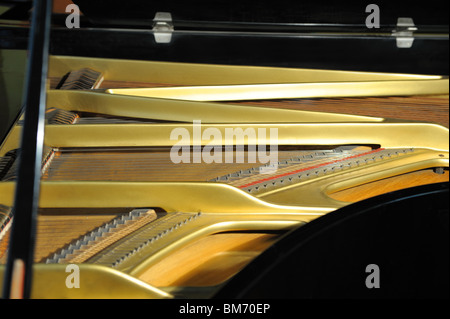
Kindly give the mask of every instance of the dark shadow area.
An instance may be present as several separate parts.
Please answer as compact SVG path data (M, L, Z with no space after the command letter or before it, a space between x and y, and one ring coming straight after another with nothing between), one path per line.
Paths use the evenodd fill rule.
M448 182L407 189L372 198L346 207L317 219L291 232L261 255L230 281L215 297L220 298L265 298L342 299L374 299L449 298L449 195ZM378 288L371 287L376 283L380 284ZM379 269L370 268L373 264Z
M26 51L22 50L0 50L0 143L2 142L19 115L22 103L22 94L24 83L24 77L26 65Z

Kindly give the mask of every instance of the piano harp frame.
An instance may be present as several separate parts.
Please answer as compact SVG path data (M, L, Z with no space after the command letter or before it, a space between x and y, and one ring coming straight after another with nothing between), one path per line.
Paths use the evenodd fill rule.
M238 124L203 124L201 129L216 128L222 133L222 145L236 145L235 139L227 140L226 129L242 128L244 130L248 128L255 130L260 129L278 128L278 141L266 140L266 145L275 142L279 145L319 146L332 145L379 145L383 148L413 148L418 150L412 154L374 164L378 169L353 181L360 184L405 173L409 171L437 167L448 167L448 129L434 124L414 123L362 123L334 123ZM190 146L193 142L194 125L190 124L143 124L59 125L47 125L44 143L47 147L64 148L137 147L171 147L175 145L181 145L179 141L171 140L169 135L173 129L182 128L189 132L191 137ZM155 191L160 188L156 197L157 206L166 209L173 206L170 188L175 187L180 195L185 193L180 189L198 187L205 192L212 187L210 183L128 183L112 182L119 189L125 186L134 187L148 187ZM214 192L223 193L225 199L234 192L238 203L230 203L223 208L219 203L205 204L207 208L180 205L174 210L185 211L215 209L221 211L243 206L247 209L254 205L260 209L266 205L246 193L244 197L239 189L218 183ZM80 197L89 182L60 182L42 181L43 191L57 185L56 189L63 190L66 184L73 192L79 184L80 190ZM117 201L117 196L112 196L112 201L105 199L105 204L98 204L99 196L93 201L86 200L94 207L110 207L103 205ZM334 192L348 187L353 183L341 181L334 186L327 186ZM244 145L257 145L262 142L257 139L252 140L246 136ZM10 205L6 192L0 192L4 195L0 198L3 205ZM324 201L334 208L342 206L333 201ZM61 192L57 192L56 197L61 197L62 201L68 203ZM168 191L167 204L160 195ZM41 198L41 205L45 206L45 200L52 192ZM201 146L209 144L213 140L201 140ZM319 201L306 207L321 207ZM144 203L134 196L142 206L152 205L148 202ZM188 190L187 200L196 193ZM110 188L108 192L114 192L112 187L104 184L104 189ZM364 170L369 167L363 166L352 170ZM3 154L14 148L2 149ZM315 190L314 186L310 185L309 189ZM325 198L320 198L322 204ZM87 191L83 197L88 196ZM273 209L269 204L268 209ZM13 146L6 142L9 147Z
M138 95L148 97L204 101L216 101L291 98L351 96L384 96L417 95L426 94L431 95L448 94L448 77L431 75L420 75L346 71L303 69L264 67L198 64L110 59L55 56L51 56L49 62L50 66L49 73L50 78L61 78L70 71L85 68L91 68L102 73L108 81L155 83L170 86L132 89L121 89L115 90L106 88L102 91L112 94ZM195 77L190 76L195 73Z
M146 97L125 96L95 92L54 91L49 90L47 106L74 111L93 112L112 115L173 121L177 123L46 125L45 146L66 148L129 147L172 147L179 141L170 140L171 130L184 127L193 137L193 120L202 120L202 129L217 128L222 134L222 145L236 145L236 140L226 140L225 130L238 127L243 129L278 128L278 141L266 140L266 145L275 142L279 145L293 146L360 145L379 145L383 148L415 148L415 152L396 158L320 177L310 182L299 183L262 196L253 196L242 190L225 184L202 182L123 182L41 181L40 208L115 207L155 207L164 209L168 214L179 212L194 214L202 212L198 222L187 225L175 233L169 234L165 242L169 244L136 263L126 263L118 270L91 264L80 264L81 271L98 285L109 288L117 293L108 293L104 290L88 293L87 287L72 293L42 279L51 276L67 276L64 265L50 265L36 264L34 269L44 276L36 276L32 297L124 297L173 298L170 294L136 279L149 267L201 237L226 231L253 230L289 230L348 204L330 198L325 194L417 170L438 167L449 167L448 129L434 124L407 122L360 116L270 109L183 101ZM426 82L432 84L449 81L438 77L431 77L326 71L313 72L249 67L249 78L236 82L236 72L243 70L219 66L203 66L181 65L185 75L194 70L199 76L194 84L210 83L220 85L248 83L255 78L264 83L278 82L289 83L300 75L305 75L304 81L321 80L334 75L336 80L357 78L362 81L377 80L380 88L389 80ZM163 82L181 78L169 70L179 70L180 64L121 61L106 61L94 59L51 57L50 76L61 75L70 69L80 67L106 68L105 76L111 79L119 75L136 79L132 69L150 65ZM18 147L21 125L15 125L0 149L0 156ZM10 206L12 202L15 182L0 182L0 204ZM227 78L212 72L211 68L232 74ZM244 145L257 145L259 141L246 137ZM285 204L292 196L297 196L295 204ZM182 81L174 84L184 85L189 79L181 77ZM201 140L202 145L209 144L210 140ZM266 76L256 76L262 71Z

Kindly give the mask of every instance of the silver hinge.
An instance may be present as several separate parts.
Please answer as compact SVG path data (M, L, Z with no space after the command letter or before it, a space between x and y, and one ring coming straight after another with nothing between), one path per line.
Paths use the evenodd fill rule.
M413 44L414 40L414 31L418 30L414 23L412 18L406 18L398 18L397 23L397 28L392 31L392 36L396 37L397 48L411 48Z
M153 21L153 28L152 30L154 34L155 40L158 43L171 43L172 34L174 30L171 13L165 12L157 12Z

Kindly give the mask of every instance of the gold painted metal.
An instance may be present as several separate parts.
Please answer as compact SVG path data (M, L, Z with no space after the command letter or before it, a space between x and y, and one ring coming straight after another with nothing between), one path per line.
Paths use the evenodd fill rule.
M225 212L238 214L244 212L271 214L275 212L282 213L301 214L308 221L333 210L329 208L317 207L283 206L269 203L258 199L236 188L224 184L214 183L168 183L160 182L156 183L98 182L42 182L40 206L44 208L51 207L59 208L70 207L159 207L169 212L183 211L190 212ZM0 203L10 207L13 201L15 182L1 182L0 187Z
M331 175L324 175L313 180L278 188L273 191L265 193L257 197L266 201L294 205L301 202L302 204L308 206L318 202L325 207L344 207L347 203L337 201L328 196L329 193L338 191L382 179L403 174L414 171L436 167L449 167L449 156L448 152L440 152L417 149L411 154L401 156L401 158L382 161L366 167L346 169Z
M138 277L144 273L146 269L155 264L174 252L182 249L194 241L212 234L229 231L258 231L263 232L273 230L285 232L299 226L303 223L291 216L289 221L283 214L280 219L275 219L274 216L267 216L263 219L257 216L249 217L244 213L243 215L232 219L228 216L223 214L219 215L209 215L198 219L199 223L186 226L183 232L174 233L171 238L167 238L165 243L171 243L168 245L161 245L157 252L146 258L142 258L137 264L135 260L130 260L119 267L124 270L132 276Z
M148 124L82 125L78 126L62 125L54 125L46 127L45 145L59 147L127 147L190 145L198 142L199 145L206 145L218 141L222 145L236 145L236 138L226 131L241 128L242 130L251 129L257 132L260 129L266 129L267 135L266 139L244 135L243 143L247 145L255 145L259 143L283 145L380 145L385 148L426 148L432 150L441 150L445 151L449 149L448 129L439 125L423 123L393 122L386 122L382 123L323 123L249 124L204 124L196 127L191 124ZM210 128L219 130L222 140L215 141L209 137L194 142L194 129L205 130ZM171 133L176 128L184 130L190 135L190 140L185 142L179 139L170 139ZM277 138L271 137L269 133L271 128L278 130Z
M209 128L217 129L222 136L221 145L236 145L236 138L226 133L226 129L233 130L238 127L244 130L249 128L257 131L260 127L268 131L273 127L279 131L276 139L270 140L269 136L264 141L255 137L244 136L244 144L273 143L284 145L380 145L386 148L427 148L433 150L449 150L448 129L438 125L426 123L400 122L385 122L381 123L315 123L255 124L244 124L240 125L224 124L201 124L201 132ZM127 147L193 145L194 125L190 124L146 124L110 124L94 125L88 124L76 126L64 125L50 125L46 126L45 145L52 147ZM0 150L0 155L19 147L16 138L20 135L21 126L16 126L11 133ZM190 134L190 140L185 143L183 141L170 139L171 132L177 128L185 130ZM198 143L202 145L206 145L214 141L209 138L202 139Z
M97 265L81 264L78 265L80 274L80 288L68 288L65 281L72 271L65 272L67 265L59 264L52 265L42 264L33 264L33 280L32 285L31 298L36 299L164 299L173 298L170 294L149 285L137 279L122 272L106 267ZM4 266L0 264L0 285L2 285L4 274Z
M109 59L93 59L53 56L50 60L50 77L61 77L70 71L88 67L100 72L109 80L162 83L169 83L178 87L148 88L107 88L99 91L113 94L198 101L225 101L294 98L340 97L375 96L431 95L448 94L449 81L447 77L437 76L358 72L323 70L236 66L228 66L145 61L132 61ZM195 77L190 76L195 73Z
M326 194L362 184L412 171L436 167L448 167L448 152L423 150L419 150L410 155L406 155L398 159L389 160L358 168L349 169L329 175L325 175L316 179L279 188L275 191L266 193L256 197L234 187L219 183L177 182L77 182L55 182L45 181L41 182L42 194L40 207L98 207L159 207L170 212L181 211L198 212L222 212L239 213L243 211L247 212L264 213L283 212L301 214L308 220L343 206L347 204L329 198ZM14 192L14 182L1 182L0 187L0 203L7 206L11 206ZM175 201L173 195L177 194Z
M449 79L442 79L436 80L407 80L385 81L347 82L284 84L235 85L223 86L199 86L163 88L110 89L105 90L105 93L135 96L150 97L197 101L229 101L258 100L279 99L343 97L380 96L396 96L419 95L444 94L448 94L449 83Z
M0 157L5 155L8 151L20 148L20 137L22 130L21 126L15 125L11 128L11 129L8 134L5 138L3 142L0 146Z
M149 98L114 95L95 92L71 90L50 90L47 94L47 109L52 107L69 111L87 112L120 116L177 122L191 122L198 120L209 123L281 123L304 122L349 122L356 121L375 122L382 121L381 118L351 115L275 109L260 107L252 107L215 103L203 103L156 98Z
M243 130L278 129L277 137L268 134L265 138L243 135L244 145L273 144L288 146L370 145L386 148L414 148L413 152L401 156L320 176L258 195L253 195L236 187L215 182L166 182L42 181L39 207L44 208L110 208L141 207L161 209L167 212L167 219L182 213L196 218L182 226L178 224L170 226L158 240L110 267L101 264L101 258L88 260L79 266L82 274L81 289L67 289L65 283L68 274L62 264L36 264L32 298L173 298L174 296L139 279L148 269L200 239L225 232L251 231L263 233L273 231L286 232L350 203L332 199L328 194L378 180L422 169L449 166L449 130L439 125L388 120L380 118L324 113L292 111L157 98L126 96L89 91L82 92L49 90L47 106L74 111L177 122L164 124L159 123L56 125L46 125L45 146L57 148L153 147L170 147L176 145L207 145L216 141L223 145L238 145L236 137L227 133L238 128ZM448 94L448 79L437 76L389 74L317 70L208 65L64 57L52 56L50 60L49 77L61 77L71 70L89 67L101 71L107 80L163 83L192 87L159 89L163 97L186 98L167 94L179 90L189 90L182 93L189 95L203 86L203 94L212 91L215 100L219 91L224 90L227 99L238 89L271 89L272 98L280 87L283 94L276 97L315 96L325 92L325 96L338 96L344 87L351 88L346 94L366 95L419 94ZM18 147L21 125L16 125L0 148L0 156ZM0 205L12 206L15 187L15 182L0 182ZM200 129L200 137L205 129L216 129L222 137L217 141L194 138ZM190 138L184 142L170 138L174 128L189 133ZM108 253L148 228L146 226L113 245ZM192 124L197 120L201 120L201 128ZM0 266L0 282L4 270Z
M333 192L328 193L329 196L340 201L355 201L355 202L390 192L400 190L405 188L405 184L411 187L426 185L432 183L441 183L449 181L449 170L444 170L442 174L438 174L432 169L426 169L424 170L410 172L390 178L375 181Z
M278 240L280 234L271 234L255 232L251 233L247 232L242 233L230 232L224 232L207 236L194 241L181 249L166 256L159 262L146 269L138 278L148 283L161 288L165 290L169 287L195 286L200 287L205 287L219 285L231 278L269 246Z
M42 182L41 207L60 207L71 206L70 201L64 194L69 193L76 199L72 205L80 205L80 201L87 207L108 207L147 206L160 207L169 211L204 211L217 212L221 211L238 212L242 210L256 212L269 212L274 210L321 213L343 206L330 199L324 200L321 188L314 183L330 177L326 176L312 182L305 182L316 195L301 196L308 199L305 206L299 196L289 195L288 198L298 198L298 202L287 201L283 194L294 192L298 194L297 184L291 192L281 187L273 197L270 193L264 194L258 199L236 188L221 184L201 183L167 183L75 182ZM384 148L414 148L419 151L399 159L395 159L368 167L350 169L356 172L349 180L354 183L371 182L374 178L387 177L404 173L406 169L414 170L439 166L448 167L448 129L434 124L397 123L310 123L306 124L248 124L238 126L243 129L278 128L278 137L275 141L268 137L263 141L246 137L243 143L252 145L276 143L283 145L380 145ZM46 127L45 144L50 147L105 147L172 146L180 142L170 139L170 132L176 128L183 128L190 133L191 139L188 144L192 146L194 125L162 124L135 124L125 125L85 125L81 126L61 125L50 125ZM201 129L216 128L222 133L222 145L236 145L236 139L226 135L226 129L234 129L237 125L225 124L205 125ZM0 203L10 206L13 193L13 183L1 183ZM203 139L199 144L206 145L212 141ZM177 194L177 200L173 201L173 194ZM291 207L281 207L280 203ZM341 173L335 175L340 177Z
M277 84L336 82L391 81L398 80L441 80L443 76L366 72L344 71L267 67L242 66L184 63L145 61L118 59L92 58L61 56L50 56L49 63L49 77L61 78L67 73L74 70L85 68L91 68L103 73L105 80L158 83L182 86L207 86L230 85L265 84Z

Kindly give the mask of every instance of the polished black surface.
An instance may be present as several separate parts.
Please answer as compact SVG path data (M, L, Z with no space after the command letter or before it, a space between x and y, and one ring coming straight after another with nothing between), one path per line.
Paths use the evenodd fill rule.
M66 14L54 14L51 38L51 54L111 58L200 63L267 66L420 74L448 75L449 46L448 41L448 1L434 1L423 3L400 1L377 1L380 10L380 28L366 28L365 21L370 13L366 12L366 4L359 1L339 2L317 1L278 1L271 3L252 0L232 1L219 0L211 1L200 0L190 1L149 1L129 0L93 1L75 0L83 13L80 19L80 28L68 29L65 25ZM25 48L28 35L27 28L0 24L0 48ZM413 33L415 39L412 48L398 48L392 33L399 17L411 17L418 29ZM152 29L155 12L170 12L173 19L174 31L170 43L156 43Z
M417 25L441 25L448 26L448 2L441 0L431 0L426 2L396 1L380 0L375 2L365 2L356 0L342 1L326 1L322 0L310 1L281 0L275 1L245 0L193 0L189 1L179 0L164 1L118 0L74 0L80 9L93 23L109 25L145 26L150 24L157 12L171 12L175 25L182 27L221 24L223 28L227 24L238 24L249 27L253 24L266 24L276 27L284 26L285 27L304 24L335 25L347 25L358 26L365 25L366 18L372 11L366 13L366 7L372 3L376 3L380 10L380 24L384 26L395 26L399 17L412 17Z
M29 57L27 69L27 76L25 88L24 107L25 112L20 145L18 177L16 185L13 212L14 219L12 225L8 250L8 257L6 265L2 296L8 298L13 291L21 291L20 297L28 299L31 295L32 271L37 222L37 213L40 190L40 180L45 119L46 95L46 87L48 64L51 11L52 0L39 0L35 2L29 42ZM16 261L20 261L24 264L22 270L16 268ZM13 278L19 279L16 283Z
M398 298L402 299L419 298L449 298L449 182L406 189L383 195L353 204L319 218L291 232L268 249L228 282L214 298L226 298L264 298L347 299ZM368 265L376 265L378 270L368 269ZM380 284L376 288L371 285L376 283Z
M395 39L390 37L360 36L356 37L334 36L310 36L238 33L174 32L171 43L156 43L153 35L150 31L136 30L79 29L52 29L51 53L58 55L74 55L94 57L200 63L290 67L342 70L448 75L448 66L449 46L448 39L416 39L411 49L398 48Z

